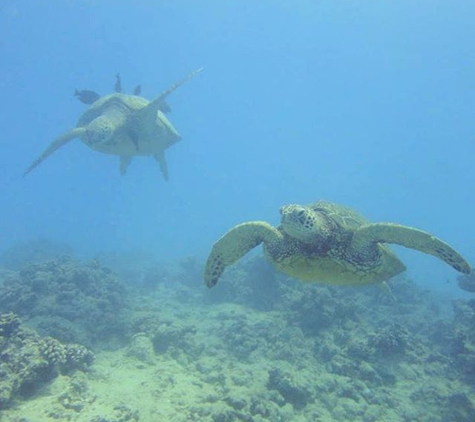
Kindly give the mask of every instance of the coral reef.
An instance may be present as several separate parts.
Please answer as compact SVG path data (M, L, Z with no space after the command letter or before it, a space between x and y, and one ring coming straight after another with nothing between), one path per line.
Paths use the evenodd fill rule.
M127 298L125 285L108 269L96 261L83 265L67 256L56 260L26 266L19 273L9 274L0 287L0 310L15 312L23 318L41 334L51 336L65 342L76 342L90 346L109 338L123 337L125 328L123 319Z
M449 333L448 343L450 346L449 352L459 371L461 377L465 379L468 384L475 385L475 300L459 300L454 303L454 316L453 330Z
M309 404L314 394L314 388L312 379L307 371L285 371L280 368L274 368L269 371L269 380L267 386L269 389L278 391L281 394L283 401L292 404L295 408L300 409Z
M258 309L263 311L272 310L281 296L280 285L277 281L277 275L271 264L263 256L255 256L243 260L239 265L231 267L227 270L223 277L224 282L217 288L210 290L206 296L206 300L212 303L232 302L238 303Z
M205 422L228 421L365 421L473 422L475 418L475 399L473 395L475 368L475 301L459 300L454 303L438 299L409 280L401 277L390 284L391 292L373 285L367 288L340 288L299 283L275 272L257 256L232 267L215 291L205 290L196 274L201 265L189 257L168 268L149 263L137 285L133 290L97 262L85 265L69 260L32 266L27 272L5 274L3 287L16 310L22 300L32 308L27 310L33 324L40 321L64 337L37 337L31 349L35 360L33 380L50 383L49 395L31 397L31 391L35 391L27 381L13 394L26 399L17 408L4 409L5 422L35 421L34 410L43 399L42 421L60 420L98 422L173 420L177 422L201 421ZM14 313L0 315L0 351L12 337L25 330ZM94 371L79 371L90 366L89 351L83 347L63 344L62 338L80 338L80 334L97 346ZM113 336L120 332L122 341L111 349L107 323ZM76 299L58 300L61 285ZM25 368L18 364L10 373L25 373ZM119 323L109 318L114 312L120 316ZM87 313L94 310L95 327ZM15 283L22 294L15 297ZM6 397L9 391L7 385L1 393Z
M56 377L60 373L69 373L79 370L86 370L93 362L93 353L82 346L73 344L64 345L57 340L50 337L41 337L31 329L22 326L19 319L14 313L0 314L0 409L6 407L15 396L28 397L34 394L37 390Z
M407 348L409 335L408 331L402 326L398 324L390 324L390 325L380 330L368 340L368 345L372 347L377 355L387 357L404 354Z
M271 403L272 410L263 410L261 416L265 418L272 414L273 420L300 420L297 415L307 420L329 419L337 421L352 420L377 421L381 420L470 421L474 419L473 406L475 401L468 387L462 382L473 367L467 360L471 346L467 338L473 338L474 312L465 300L456 309L456 327L451 327L450 316L428 293L411 282L400 278L392 284L392 294L375 286L365 289L346 289L297 283L281 275L275 275L275 285L272 291L279 291L281 296L273 306L275 313L265 318L248 311L219 312L216 316L218 321L215 331L223 341L227 352L239 360L255 367L259 364L269 367L265 386L268 393L262 395L263 402L254 405L253 409L264 409ZM444 326L447 333L462 332L457 339L460 346L459 363L453 361L452 348L447 350L447 341L437 337ZM421 383L429 388L433 396L428 409L418 398ZM229 385L229 379L209 366L207 374L215 373L208 381L218 382L223 386ZM243 303L242 298L263 294L253 290L250 282L249 291L233 302ZM243 405L239 410L256 417L246 400L240 400ZM246 280L244 266L231 275L238 280ZM219 357L219 350L213 348L209 353ZM399 383L405 384L405 391L399 391Z

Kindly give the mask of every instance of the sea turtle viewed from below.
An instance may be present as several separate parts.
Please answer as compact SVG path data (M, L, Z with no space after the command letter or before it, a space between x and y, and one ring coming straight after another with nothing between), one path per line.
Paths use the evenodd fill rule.
M183 84L191 79L203 69L198 69L164 91L153 102L137 95L129 95L119 92L101 97L92 90L76 91L78 99L90 106L79 119L76 128L70 130L54 140L44 152L27 168L24 175L29 173L57 150L75 138L79 138L88 146L94 150L107 154L120 156L120 172L124 175L133 157L138 156L152 156L157 160L164 178L168 181L168 169L164 151L182 138L172 124L165 115L163 110L169 111L168 106L165 101L168 96ZM116 91L121 91L121 82L118 74L115 87Z
M362 285L383 282L405 270L405 266L386 244L397 244L432 255L447 263L460 273L469 274L472 270L467 261L453 248L438 238L422 230L393 223L371 223L354 210L331 202L319 201L308 206L296 205L287 205L280 208L281 224L276 228L264 221L250 221L235 226L215 243L207 260L204 277L207 286L212 287L216 285L224 270L258 245L263 244L265 256L279 270L291 276L305 281L318 282L340 285Z

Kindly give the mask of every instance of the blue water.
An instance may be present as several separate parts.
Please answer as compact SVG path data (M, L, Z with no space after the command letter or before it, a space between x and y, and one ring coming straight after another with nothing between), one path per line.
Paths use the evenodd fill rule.
M213 242L236 222L259 219L278 224L278 208L285 203L309 203L322 198L354 207L373 220L398 222L431 231L453 245L470 260L475 263L473 248L475 196L473 190L475 179L475 49L474 2L469 0L319 1L243 1L51 1L3 0L0 4L0 94L2 105L0 116L2 154L0 158L0 250L40 236L70 244L80 255L91 256L102 251L144 250L168 260L193 254L205 257ZM136 157L124 178L119 175L117 158L96 153L77 140L62 148L22 180L22 173L35 157L58 135L73 127L85 107L72 96L74 89L93 89L103 94L112 92L115 73L120 72L125 90L131 92L135 84L143 84L143 96L151 99L168 86L203 65L205 70L170 96L171 120L184 138L167 152L171 180L165 183L154 160ZM398 249L414 279L440 289L454 289L455 271L435 259L413 251Z

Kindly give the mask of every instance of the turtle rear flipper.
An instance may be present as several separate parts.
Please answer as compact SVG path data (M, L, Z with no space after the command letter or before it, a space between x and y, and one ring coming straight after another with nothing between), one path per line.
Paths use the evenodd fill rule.
M53 141L43 153L37 158L33 162L27 169L22 176L25 176L52 154L57 150L73 139L83 136L86 133L86 129L82 127L73 129L62 135Z
M389 243L396 244L432 255L447 263L459 272L466 274L470 274L471 268L467 261L455 250L451 246L427 232L411 227L390 223L374 223L364 225L358 228L355 233L352 242L352 248L357 254L366 251L370 251L376 243Z
M216 285L220 277L226 268L237 261L258 245L264 242L274 242L282 239L283 237L281 233L267 222L259 221L252 221L237 225L229 231L215 243L207 260L204 274L205 284L210 288Z
M153 156L158 163L163 176L166 181L169 181L168 166L163 150L162 152L154 154Z
M132 158L132 156L121 156L120 159L120 164L119 168L120 172L121 175L125 175L128 167L130 165Z

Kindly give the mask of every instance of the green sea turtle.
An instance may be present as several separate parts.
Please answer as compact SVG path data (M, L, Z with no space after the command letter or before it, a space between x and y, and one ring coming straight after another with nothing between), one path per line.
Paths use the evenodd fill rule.
M79 138L88 146L94 150L107 154L118 155L120 159L120 174L125 174L128 166L134 156L153 156L158 162L164 178L168 181L168 171L164 151L182 138L172 124L161 110L167 96L202 70L198 69L164 91L154 101L149 101L140 96L117 93L101 97L95 100L79 119L76 127L57 138L49 146L27 169L23 175L26 175L62 146L75 138ZM116 84L116 90L121 88L120 83ZM89 100L93 99L94 95L89 94Z
M324 201L319 201L308 206L288 205L281 207L281 224L276 228L264 221L253 221L240 224L234 227L215 243L208 258L205 269L205 282L208 287L215 286L226 267L234 263L255 247L263 242L265 255L279 270L293 277L307 281L344 285L360 285L383 282L405 270L405 266L385 243L391 243L400 245L433 255L450 265L459 272L467 274L472 270L466 260L450 246L427 232L414 228L392 223L369 223L356 211L340 205Z

